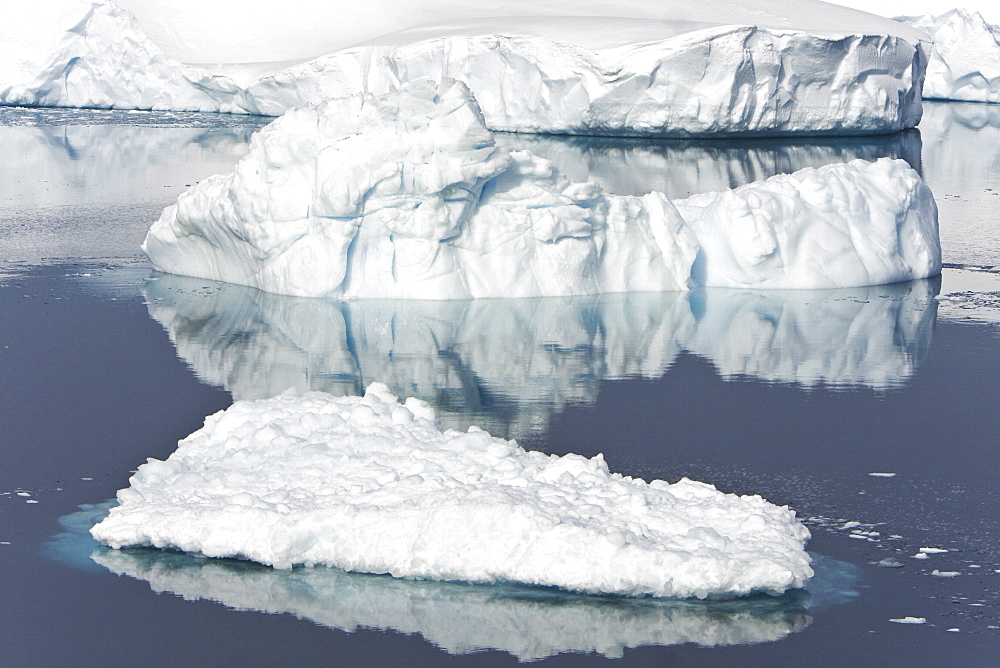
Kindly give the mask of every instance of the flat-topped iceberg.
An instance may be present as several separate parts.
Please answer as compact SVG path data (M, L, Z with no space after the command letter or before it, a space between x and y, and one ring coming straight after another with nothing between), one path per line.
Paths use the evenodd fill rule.
M411 298L444 299L581 295L614 292L681 290L697 286L791 288L827 288L889 283L936 275L940 269L936 208L929 189L905 161L854 162L804 170L728 191L672 202L662 192L636 196L607 195L596 183L571 183L548 161L526 152L498 148L467 86L451 80L439 86L426 84L379 97L365 95L333 99L289 112L254 136L249 152L230 174L212 176L182 195L151 228L142 249L161 271L241 284L280 294L340 298Z
M0 29L0 83L0 104L220 111L277 115L304 104L363 92L380 95L423 81L462 80L476 93L490 129L556 133L658 136L727 133L787 134L794 133L868 134L892 132L915 126L921 115L920 92L926 60L923 33L888 19L811 0L788 3L724 0L601 3L559 0L543 3L513 0L493 8L470 2L430 2L419 5L392 0L366 6L291 7L279 14L232 16L212 22L213 2L190 8L206 19L198 22L172 4L142 0L122 1L139 15L139 22L112 2L43 1L19 5Z
M929 13L919 16L906 16L895 19L928 33L933 39L933 47L927 66L923 94L923 98L987 102L1000 103L1000 29L987 23L980 13L963 9L952 9L948 11Z
M412 398L401 404L382 384L372 384L363 396L336 398L322 393L288 394L265 400L240 402L206 419L204 427L184 440L166 461L150 460L139 468L106 519L92 528L92 536L109 547L149 546L176 549L212 557L238 557L281 568L318 565L408 578L552 586L576 592L669 597L725 598L759 592L775 594L803 586L813 573L803 546L810 533L787 507L777 507L756 496L735 496L691 480L647 482L610 473L602 457L558 456L532 452L473 427L467 432L439 431L429 404Z

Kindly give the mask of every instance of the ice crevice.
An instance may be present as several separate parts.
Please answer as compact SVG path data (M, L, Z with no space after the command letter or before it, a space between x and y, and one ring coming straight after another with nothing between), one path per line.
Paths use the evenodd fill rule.
M927 186L904 160L854 161L803 170L735 188L674 201L658 191L639 196L612 195L595 182L571 182L549 161L526 151L498 147L469 88L453 79L440 85L427 82L396 93L338 98L290 111L254 136L249 152L230 174L213 176L185 192L152 226L142 247L157 270L246 285L281 294L333 298L404 298L447 299L584 295L617 292L686 290L693 287L830 288L890 283L934 276L941 270L936 205Z

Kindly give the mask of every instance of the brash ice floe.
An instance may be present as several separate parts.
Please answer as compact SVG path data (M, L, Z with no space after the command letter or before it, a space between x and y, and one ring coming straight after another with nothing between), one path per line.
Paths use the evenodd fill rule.
M761 592L776 594L803 586L813 573L804 545L810 533L787 507L777 507L756 496L725 495L709 485L684 479L674 484L636 479L609 472L602 457L558 456L533 452L479 430L440 432L429 404L412 398L401 404L382 384L371 384L363 397L336 398L322 393L288 394L265 400L240 402L212 416L165 461L149 459L118 494L119 505L91 531L96 539L111 547L154 546L218 557L244 558L280 568L320 565L407 578L543 585L579 592L672 597L723 598Z
M476 93L491 130L653 136L729 133L888 133L915 126L921 116L920 91L927 57L924 32L887 19L810 0L782 3L722 0L648 2L632 0L609 6L601 2L511 0L493 8L477 3L427 2L418 6L398 0L382 0L361 10L336 3L262 14L256 26L246 26L248 17L195 21L167 3L131 1L140 21L113 3L49 0L12 7L0 29L0 104L230 112L278 115L300 105L362 92L380 95L423 81L462 80ZM328 23L316 20L316 11L327 13ZM207 17L209 8L198 6L199 15Z
M771 288L834 288L889 283L933 276L941 271L936 206L928 187L904 161L853 162L808 169L730 190L674 201L656 191L640 197L607 195L596 183L571 183L547 161L527 152L498 148L468 87L451 80L439 86L425 84L379 97L364 95L333 99L291 111L253 136L249 153L232 172L205 180L181 196L151 228L143 247L156 268L167 272L241 284L276 293L311 297L460 299L474 297L529 297L688 289L695 286Z

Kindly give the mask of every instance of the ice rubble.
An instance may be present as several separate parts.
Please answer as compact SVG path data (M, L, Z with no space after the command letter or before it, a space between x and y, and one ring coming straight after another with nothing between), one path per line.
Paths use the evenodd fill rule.
M512 0L494 9L477 3L425 3L418 7L392 0L362 9L337 7L336 30L330 30L302 10L258 16L255 37L244 30L236 40L231 27L248 18L200 25L164 3L127 1L159 40L153 43L129 14L110 2L85 3L74 0L46 0L17 6L12 25L0 26L9 66L0 68L0 104L213 110L276 115L308 102L362 92L382 94L425 80L463 79L477 95L491 129L590 134L677 135L727 132L776 134L800 132L846 134L890 132L914 126L920 118L920 88L926 59L921 32L888 19L808 0L783 4L722 0L617 3L610 18L606 4L564 0L542 3ZM247 62L246 44L296 64ZM229 65L185 65L162 51L159 45L193 63L222 62ZM196 11L208 17L210 8L201 2ZM279 38L274 23L289 26Z
M550 163L525 151L507 151L497 147L468 88L452 80L438 87L427 84L377 98L365 95L334 99L291 111L255 135L249 151L232 173L208 178L181 196L153 225L142 248L161 271L248 285L267 291L298 296L457 299L473 297L519 297L685 289L693 285L726 287L823 288L888 283L936 275L940 269L936 209L931 192L904 161L855 162L804 170L731 190L673 202L656 192L639 197L606 195L597 184L569 182Z
M1000 103L1000 43L998 39L1000 29L987 23L979 13L962 9L954 9L941 13L928 13L921 16L898 17L898 20L928 33L935 40L927 66L922 97L929 98Z
M147 460L118 494L119 505L91 530L95 539L111 547L148 546L177 549L213 557L239 557L281 568L321 565L406 578L545 585L585 593L712 598L763 592L775 594L803 586L813 573L803 546L809 534L787 507L777 507L756 496L726 495L709 485L684 479L674 484L644 481L610 473L602 457L558 456L532 452L473 427L468 432L438 431L431 406L412 397L402 404L377 382L362 396L335 398L324 393L286 394L267 400L240 402L206 419L204 427L184 440L166 461Z
M930 345L937 308L935 281L828 291L743 291L713 288L682 293L651 293L523 300L363 300L342 302L279 296L240 286L206 283L200 279L162 275L147 282L143 291L150 315L165 328L179 355L204 382L226 389L238 400L270 398L292 387L299 391L318 390L337 395L359 394L373 379L386 383L393 392L434 402L441 425L459 430L475 424L494 434L516 439L535 434L568 405L595 403L603 380L628 378L659 379L684 350L710 361L724 379L753 378L804 386L862 386L884 391L906 382L923 361Z

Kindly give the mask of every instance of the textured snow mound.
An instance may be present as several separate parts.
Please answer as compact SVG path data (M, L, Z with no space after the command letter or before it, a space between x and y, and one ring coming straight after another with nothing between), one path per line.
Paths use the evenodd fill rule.
M843 287L895 282L934 275L940 270L936 209L930 191L904 161L855 162L806 170L726 192L705 194L677 203L684 215L660 192L637 197L608 195L595 183L571 183L548 162L525 151L507 151L497 146L467 86L450 80L438 87L429 83L379 97L365 95L334 99L291 111L254 136L249 152L230 174L210 177L182 195L152 226L142 248L158 270L235 283L295 296L454 299L477 297L527 297L686 289L692 285L785 288Z
M996 28L988 24L978 12L972 12L962 9L954 9L943 13L929 13L922 16L900 17L895 19L926 32L934 39L934 46L927 65L923 94L923 98L932 98L1000 103L1000 45Z
M238 403L212 416L165 461L149 459L118 494L119 505L91 533L108 547L154 546L218 557L239 557L285 569L300 563L419 579L526 583L583 592L674 597L732 597L759 591L775 594L803 586L813 573L803 546L809 535L790 509L772 505L757 496L726 495L709 485L684 479L674 484L644 481L610 473L602 457L558 456L532 452L473 427L468 432L438 431L430 405L412 398L401 404L382 384L372 384L364 396L336 398L319 392Z
M277 115L308 102L365 92L380 95L423 81L463 80L476 93L491 129L539 132L656 136L725 133L785 134L798 132L843 134L886 133L915 126L921 116L920 91L926 59L921 33L893 21L805 0L777 9L765 3L749 8L726 2L620 3L609 18L607 6L576 3L505 3L505 15L471 4L397 7L390 17L346 8L325 54L296 64L230 62L222 66L188 66L170 57L149 39L129 13L108 2L44 1L17 8L14 25L0 26L0 51L13 66L0 65L0 104L220 111ZM142 2L132 4L170 52L192 55L207 49L217 58L227 55L197 42L206 40L191 33L187 16ZM293 42L272 29L266 42ZM59 20L54 22L50 6L59 6ZM269 49L289 55L296 49ZM44 33L42 40L26 34ZM229 48L241 51L238 40Z

